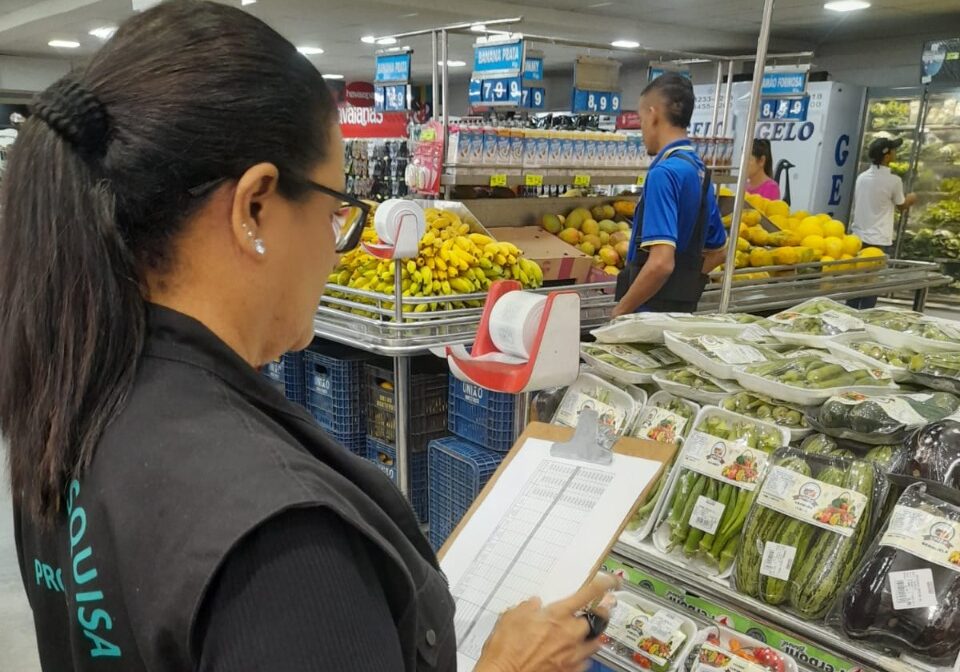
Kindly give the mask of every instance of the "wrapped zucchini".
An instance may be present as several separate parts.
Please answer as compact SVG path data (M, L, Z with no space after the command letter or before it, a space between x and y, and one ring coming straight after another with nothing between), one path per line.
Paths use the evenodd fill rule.
M834 395L847 391L869 391L880 395L885 389L896 390L896 386L886 372L867 368L865 364L845 361L822 354L818 356L806 354L768 363L741 367L737 372L737 380L746 389L784 401L805 405L817 405Z
M818 430L830 435L869 444L893 443L900 441L913 429L943 418L955 412L960 406L960 399L949 393L941 392L887 395L870 397L858 392L847 392L832 397L823 404L816 418L811 420L811 424Z
M581 358L600 373L621 382L631 384L642 384L651 382L653 373L665 368L681 364L681 360L663 346L647 344L615 344L581 343Z
M900 497L887 524L850 579L841 599L830 619L851 639L868 642L892 654L908 654L927 664L952 666L960 650L960 508L931 495L924 484L918 483L908 487Z
M907 367L910 372L910 380L931 388L960 394L960 352L940 352L942 353L916 354L909 359Z
M715 377L723 379L733 379L735 367L777 360L782 358L781 354L776 350L756 343L735 338L710 335L684 334L667 331L664 335L666 347L675 355Z

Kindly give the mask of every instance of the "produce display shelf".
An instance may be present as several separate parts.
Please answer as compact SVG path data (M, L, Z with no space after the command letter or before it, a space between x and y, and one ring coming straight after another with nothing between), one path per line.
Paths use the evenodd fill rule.
M447 345L468 344L472 342L482 313L482 307L423 313L404 313L404 320L399 323L392 321L393 310L356 302L361 298L383 305L395 301L395 296L331 285L329 289L349 298L323 297L314 321L314 331L317 336L386 356L410 356L429 352ZM754 312L787 308L810 298L828 296L838 300L908 291L917 292L913 302L922 304L930 288L950 284L954 279L940 273L935 263L890 259L884 268L876 270L858 269L847 272L822 273L818 263L750 269L738 269L738 274L760 270L784 274L763 279L734 281L732 288L730 310L737 312ZM615 282L611 281L561 288L543 288L533 291L543 294L559 289L575 290L581 297L581 329L588 330L605 324L615 303L613 293ZM707 286L699 306L700 312L709 313L716 312L720 293L719 277ZM403 297L401 303L412 305L428 302L485 301L485 294L422 298ZM379 314L381 319L355 314L353 310Z
M441 178L441 186L490 186L494 176L501 176L506 182L505 186L540 186L535 184L528 184L528 179L532 178L545 186L571 185L578 177L585 176L589 177L589 184L607 184L630 185L641 184L647 171L646 167L633 169L597 170L587 168L573 169L503 167L499 166L495 169L471 167L457 169L456 173L446 173Z
M781 610L737 593L727 582L698 575L681 564L666 557L646 541L636 546L618 543L604 565L605 570L621 575L626 583L644 589L702 616L725 621L728 627L766 642L770 646L792 656L803 670L831 670L835 672L916 672L916 667L903 661L852 643L821 624L805 622Z

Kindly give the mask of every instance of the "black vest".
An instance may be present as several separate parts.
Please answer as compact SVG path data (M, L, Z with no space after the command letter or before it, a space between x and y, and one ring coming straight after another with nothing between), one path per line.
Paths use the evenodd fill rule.
M181 314L154 306L149 309L150 335L129 402L103 436L90 469L70 485L61 517L50 530L42 529L18 511L15 530L21 569L34 616L42 666L45 672L187 672L197 668L191 633L205 590L230 549L251 530L278 513L294 507L325 507L369 542L381 580L397 629L407 670L455 670L454 604L435 558L406 500L377 468L333 443L303 409L290 403L202 324Z

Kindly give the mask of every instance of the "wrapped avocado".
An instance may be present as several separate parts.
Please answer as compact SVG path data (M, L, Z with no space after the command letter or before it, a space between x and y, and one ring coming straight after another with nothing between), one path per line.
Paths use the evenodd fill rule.
M960 651L960 551L953 546L955 539L960 538L960 508L939 499L928 493L925 485L919 483L909 486L900 497L886 526L853 574L830 620L852 639L869 642L889 652L914 656L924 663L939 665L951 665Z
M907 367L910 372L910 380L914 381L931 388L960 393L960 352L943 352L939 353L915 354L909 359Z
M908 455L901 473L911 476L941 483L953 488L960 489L960 420L947 418L920 428L911 433L904 442Z
M960 399L945 392L888 395L873 398L857 392L846 392L832 397L822 405L814 425L825 433L870 444L887 443L901 439L911 429L945 417L960 408Z
M742 392L725 399L721 405L726 410L769 422L792 429L806 429L808 425L800 409L775 401L763 396L746 392Z

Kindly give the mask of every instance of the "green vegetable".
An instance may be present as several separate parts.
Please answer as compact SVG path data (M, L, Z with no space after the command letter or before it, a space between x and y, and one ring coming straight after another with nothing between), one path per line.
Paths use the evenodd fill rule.
M725 410L755 418L793 429L799 429L808 427L802 413L799 409L763 396L748 392L741 392L722 400L721 405Z
M835 440L823 434L817 433L809 436L803 441L800 448L804 453L814 455L827 455L838 447Z
M700 541L705 534L703 530L691 526L684 544L683 551L686 556L691 556L698 550ZM715 501L718 501L718 492L720 485L715 479L707 478L708 483L705 492L703 496Z
M725 517L728 512L728 507L735 502L736 492L740 489L728 483L719 484L719 491L716 499L723 507L723 513ZM713 534L705 534L701 539L699 545L700 551L707 556L711 553L713 545L716 539L716 535L721 529L723 522L723 516L716 530Z
M680 543L685 541L689 533L690 527L689 523L691 514L699 496L705 491L707 485L707 481L713 481L704 475L697 474L688 498L684 503L679 524L673 531L671 535L672 542L676 543Z

